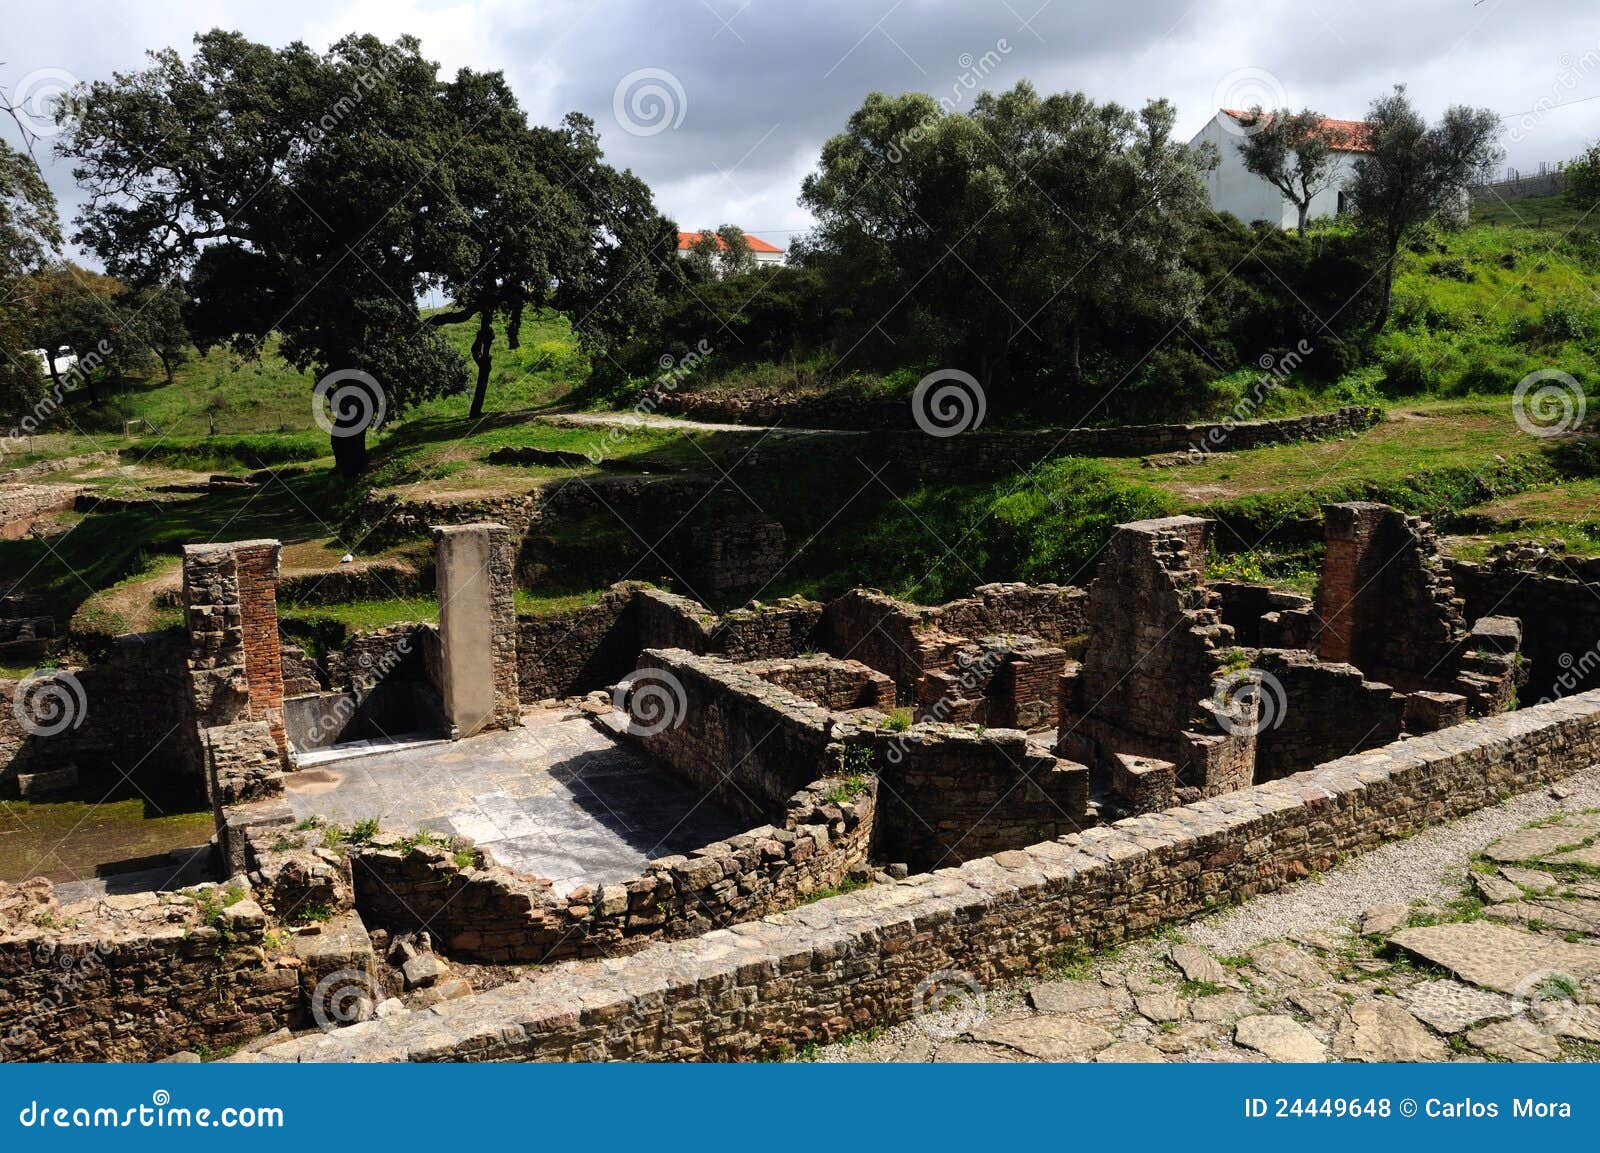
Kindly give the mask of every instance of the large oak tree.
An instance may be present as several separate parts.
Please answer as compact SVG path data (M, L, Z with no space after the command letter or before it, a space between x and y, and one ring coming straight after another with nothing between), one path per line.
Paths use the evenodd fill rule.
M579 334L599 344L628 329L654 298L654 275L640 277L636 251L618 263L616 251L637 245L641 218L665 229L641 184L618 206L613 186L633 179L600 166L591 131L530 129L500 74L465 71L446 83L412 37L348 36L320 54L297 42L277 50L223 30L199 35L190 60L170 49L152 54L150 67L80 88L64 106L60 151L76 161L74 174L89 194L75 237L130 286L184 285L188 326L201 348L220 343L257 356L275 332L285 359L320 376L355 370L374 378L383 395L334 409L332 447L341 472L363 468L371 412L397 413L422 400L468 386L467 365L417 304L427 287L442 284L456 301L450 313L478 319L476 414L482 410L494 324L501 318L513 334L527 305L589 306L598 318Z

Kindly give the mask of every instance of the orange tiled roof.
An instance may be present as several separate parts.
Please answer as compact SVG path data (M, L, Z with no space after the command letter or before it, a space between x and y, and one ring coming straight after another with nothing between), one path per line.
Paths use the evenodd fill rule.
M783 253L781 249L753 235L746 233L745 240L752 252L763 253ZM678 236L678 249L682 251L692 249L701 238L702 233L690 231L679 231ZM715 237L718 250L724 248L725 244L720 237Z
M1366 121L1321 118L1320 127L1330 146L1337 150L1361 152L1370 150L1365 140L1367 125ZM1224 108L1220 111L1238 121L1249 121L1250 111ZM1271 113L1265 113L1266 118L1270 119Z

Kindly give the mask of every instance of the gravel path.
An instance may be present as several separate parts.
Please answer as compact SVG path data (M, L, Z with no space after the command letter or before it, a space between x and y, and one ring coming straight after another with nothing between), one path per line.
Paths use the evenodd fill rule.
M1181 926L1182 939L1218 957L1247 955L1269 941L1341 937L1368 908L1459 896L1469 860L1493 841L1555 813L1600 808L1600 765L1564 779L1555 790L1538 790L1357 857L1323 875ZM870 1036L822 1047L807 1056L825 1062L1018 1060L1018 1053L971 1042L934 1041L915 1022L904 1022ZM1158 969L1170 968L1165 960L1169 938L1162 936L1139 940L1091 966L1098 981L1115 989L1158 990L1164 987L1150 981ZM985 1011L990 1021L1027 1012L1024 991L1053 981L1032 978L985 989ZM1262 1059L1227 1045L1196 1059ZM1318 1025L1318 1036L1327 1041L1329 1029Z
M1600 765L1566 778L1559 787L1567 796L1558 800L1548 789L1523 794L1501 804L1359 856L1320 877L1307 880L1188 925L1182 932L1192 943L1224 955L1238 953L1261 941L1344 927L1366 909L1381 905L1405 904L1417 899L1457 896L1468 859L1496 839L1559 810L1573 811L1600 806Z

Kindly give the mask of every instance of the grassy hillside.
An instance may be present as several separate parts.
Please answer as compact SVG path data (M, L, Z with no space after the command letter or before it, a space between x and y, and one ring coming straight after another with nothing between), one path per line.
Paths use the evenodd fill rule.
M1501 206L1464 233L1437 237L1407 253L1396 285L1394 322L1371 346L1369 361L1332 383L1293 379L1272 395L1263 413L1320 409L1355 400L1384 402L1391 419L1361 438L1220 455L1195 468L1147 469L1136 460L1068 461L996 484L890 490L848 453L826 443L770 457L783 463L734 472L742 495L785 524L802 553L765 597L793 591L824 593L858 582L933 601L991 579L1081 580L1110 523L1180 508L1219 517L1224 568L1297 581L1310 569L1303 527L1324 501L1360 497L1388 500L1475 536L1476 545L1514 533L1561 535L1578 550L1600 551L1600 485L1584 454L1521 433L1512 418L1510 392L1526 373L1554 366L1586 382L1600 378L1600 245L1585 219L1558 230L1505 222ZM583 455L598 446L623 469L726 468L762 435L643 428L611 442L603 430L554 422L549 415L577 402L588 367L564 317L549 313L528 322L518 351L499 343L485 418L470 420L465 395L436 399L402 414L372 440L372 468L355 486L330 475L326 439L311 419L311 379L271 356L245 365L216 350L181 367L175 383L133 382L92 406L75 393L65 422L8 457L7 464L122 448L122 463L89 465L59 475L109 497L160 498L161 505L99 507L57 518L75 531L41 540L0 541L0 580L19 580L50 597L62 622L100 632L170 623L177 618L153 597L174 576L177 546L188 541L274 535L332 567L346 549L370 557L357 511L370 489L393 489L404 495L521 493L574 473L569 465L510 466L487 461L498 446L523 445ZM179 493L158 489L282 462L301 462L260 488ZM354 628L416 614L426 606L398 601L316 610L318 615ZM1260 371L1247 365L1222 378L1221 395L1245 393ZM568 526L597 549L626 525ZM587 595L584 571L538 595ZM122 421L136 417L161 430L124 437ZM465 325L444 330L465 352L473 332Z

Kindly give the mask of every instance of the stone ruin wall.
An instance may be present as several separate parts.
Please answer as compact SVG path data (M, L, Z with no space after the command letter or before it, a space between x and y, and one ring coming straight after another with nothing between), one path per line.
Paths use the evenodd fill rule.
M760 825L692 852L653 859L637 879L580 887L565 895L556 894L546 879L521 875L486 862L480 853L465 867L458 858L461 850L434 846L398 847L379 845L358 850L352 858L355 906L366 923L396 931L426 926L457 957L489 963L546 963L569 958L615 956L658 940L692 936L788 909L865 871L874 813L875 789L872 785L844 802L833 797L842 782L824 777L791 794L778 822Z
M71 676L54 691L47 681L0 680L0 789L20 792L34 774L75 774L82 780L116 783L126 771L137 786L161 802L188 803L205 796L200 748L196 740L186 660L188 644L179 632L119 635L100 659L91 664L67 666L60 671ZM51 694L62 704L71 698L71 720L49 711ZM30 731L23 718L35 727L44 722L43 733Z
M676 650L646 650L632 679L631 693L671 683L683 692L675 723L636 737L641 750L735 810L755 814L822 773L879 781L873 841L873 856L924 870L1094 824L1088 803L1088 768L1062 759L1020 730L922 722L902 731L886 726L883 713L868 709L842 713L759 676L760 668ZM831 660L812 662L861 679L847 664Z
M1383 411L1375 406L1348 406L1326 413L1253 421L1232 421L996 432L971 431L930 444L931 439L916 430L912 407L906 401L827 394L789 396L754 390L716 392L679 391L660 395L660 412L720 423L782 424L797 428L810 427L879 430L879 435L867 439L893 459L938 456L937 476L1010 473L1048 456L1135 456L1186 451L1198 445L1203 451L1239 450L1273 444L1342 436L1366 431L1381 420Z
M1594 572L1576 568L1558 572L1532 571L1514 563L1485 563L1457 561L1450 566L1455 589L1464 600L1468 617L1475 621L1490 615L1510 616L1521 621L1528 679L1521 693L1524 703L1553 699L1600 687L1600 580Z
M945 970L965 972L984 985L1046 969L1068 950L1101 948L1279 888L1357 854L1582 770L1600 758L1600 691L1347 756L1302 773L1189 806L1134 817L1104 827L817 902L801 917L772 918L642 950L618 970L560 965L430 1014L407 1014L365 1029L295 1039L256 1054L255 1060L557 1061L746 1059L780 1054L879 1024L907 1020L928 977Z
M1216 602L1205 585L1203 567L1210 521L1183 515L1117 526L1089 597L1089 636L1081 664L1063 673L1058 741L1062 752L1108 773L1129 770L1115 761L1122 754L1149 761L1148 771L1162 776L1169 771L1184 800L1212 796L1249 785L1254 772L1254 702L1241 701L1250 711L1226 729L1205 709L1228 674L1228 655L1233 647L1233 630L1221 621Z
M48 882L34 881L18 886L0 885L0 976L7 994L0 1001L0 1059L35 1061L152 1061L182 1049L216 1050L306 1019L299 967L265 952L267 917L253 901L243 900L222 910L210 921L199 905L183 894L144 894L103 898L88 905L61 908Z
M644 655L690 681L716 717L661 746L681 771L700 772L733 759L734 745L780 713L778 745L743 778L760 800L749 806L766 824L686 858L657 861L636 881L555 896L547 882L492 868L468 849L389 843L359 849L342 870L275 847L289 819L281 802L283 654L266 655L270 597L277 556L274 542L246 542L241 553L201 553L184 575L194 649L191 673L195 714L214 723L204 729L213 798L230 813L221 834L230 867L248 870L269 913L283 913L314 891L379 923L415 921L385 890L445 919L453 949L476 960L543 960L598 955L765 915L865 870L869 849L881 861L885 848L922 868L1012 853L1015 847L1093 825L1086 765L1060 759L1019 732L985 732L924 722L905 735L839 712L845 702L881 714L894 675L833 658L792 658L796 637L859 644L870 633L902 628L921 650L898 670L923 688L965 661L999 652L998 672L979 684L977 701L988 711L1036 701L1038 689L1000 688L1004 675L1030 686L1065 670L1065 650L1026 635L972 641L947 629L1027 631L1071 640L1101 624L1094 599L1079 590L988 585L972 598L922 610L872 593L852 593L826 607L798 600L719 618L679 596L636 588L616 590L577 617L599 622L590 634L601 647L624 633L617 660L650 632L683 639L695 649ZM1422 691L1405 696L1366 680L1356 668L1298 652L1261 651L1251 655L1296 687L1291 696L1328 702L1293 726L1268 732L1253 751L1254 769L1268 776L1320 752L1358 709L1378 722L1361 739L1388 732L1398 709L1407 722ZM1203 555L1203 524L1150 534L1187 626L1215 643L1225 632L1213 597L1184 599L1190 555ZM1111 770L1149 809L1173 799L1155 764L1118 749ZM836 791L846 748L866 750L876 777L916 806L869 791L840 802ZM527 619L512 631L508 609L496 628L496 669L525 645ZM762 664L740 666L696 654L720 647L743 656L777 650ZM1307 607L1285 602L1258 616L1266 639L1272 616L1303 618ZM1425 562L1429 603L1449 605ZM519 686L496 675L496 699L516 699ZM1505 638L1481 630L1470 634L1491 647Z
M833 711L873 710L885 714L894 711L897 691L891 678L859 662L824 656L802 657L744 662L741 667L750 674Z

